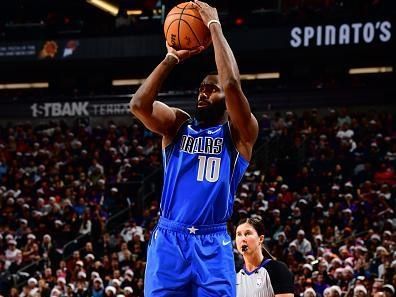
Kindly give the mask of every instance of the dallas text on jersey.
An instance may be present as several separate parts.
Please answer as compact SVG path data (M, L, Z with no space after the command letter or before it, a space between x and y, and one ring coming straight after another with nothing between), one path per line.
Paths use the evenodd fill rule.
M183 135L181 141L180 150L186 152L190 154L200 153L209 154L213 154L217 155L222 152L223 142L223 138L217 137L219 138L205 137L199 137L195 138L187 135Z

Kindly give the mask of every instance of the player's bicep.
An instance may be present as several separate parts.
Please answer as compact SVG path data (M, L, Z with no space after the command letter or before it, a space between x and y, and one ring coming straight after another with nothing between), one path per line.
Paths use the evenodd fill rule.
M175 129L176 122L177 119L175 110L171 108L165 104L159 101L154 101L150 110L136 110L134 113L137 118L144 124L146 128L150 130L163 136L168 135L171 131Z
M230 115L230 121L234 132L235 130L237 135L236 139L237 139L241 142L246 145L247 144L253 146L257 138L259 129L257 120L251 112L248 116L244 117L242 121L234 121L234 120Z
M238 138L243 142L250 143L254 143L257 137L258 133L258 124L256 119L251 112L249 103L240 86L236 85L225 88L225 93L226 99L227 111L231 119L231 123L237 132L238 134Z

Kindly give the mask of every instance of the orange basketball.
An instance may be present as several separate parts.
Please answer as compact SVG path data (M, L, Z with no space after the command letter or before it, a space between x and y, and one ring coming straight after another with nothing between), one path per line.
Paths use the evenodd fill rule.
M168 45L169 45L178 50L182 49L186 49L190 50L202 46L207 47L211 41L210 31L203 22L197 9L189 2L183 2L174 7L168 14L165 20L164 27L164 32Z

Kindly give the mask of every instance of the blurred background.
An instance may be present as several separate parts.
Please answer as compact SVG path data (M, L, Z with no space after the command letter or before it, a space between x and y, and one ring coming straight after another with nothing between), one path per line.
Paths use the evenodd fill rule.
M295 1L289 0L251 1L247 4L242 1L211 1L211 5L217 5L226 35L237 57L242 74L270 73L259 78L247 77L250 91L278 91L353 88L357 89L379 87L386 92L394 77L393 70L394 26L392 26L395 10L395 2L388 0L343 1L339 0ZM49 86L43 93L53 95L60 91L67 95L117 92L121 94L135 91L138 80L132 86L124 80L144 78L165 53L162 24L167 13L178 1L94 0L90 1L74 0L40 1L19 0L1 2L0 36L1 45L0 58L1 68L0 79L2 83L44 82ZM178 68L169 80L164 90L194 89L204 74L214 68L212 51L208 51ZM352 75L351 69L375 67L365 71L375 71L377 75ZM126 88L119 87L123 83L127 84Z
M146 245L158 218L162 175L160 138L148 131L130 114L128 105L132 95L166 53L163 25L167 12L181 1L129 0L2 0L0 4L0 296L143 296ZM267 248L279 259L287 263L295 274L295 296L313 297L338 296L395 296L396 268L395 167L396 163L395 105L395 28L396 2L391 0L269 0L234 1L220 0L208 2L217 7L224 32L238 61L243 88L260 125L260 133L251 165L237 194L234 214L228 226L232 235L239 219L248 216L260 216L265 223ZM198 87L205 74L215 69L213 50L210 49L176 67L162 88L158 99L193 113ZM243 263L235 251L236 269Z

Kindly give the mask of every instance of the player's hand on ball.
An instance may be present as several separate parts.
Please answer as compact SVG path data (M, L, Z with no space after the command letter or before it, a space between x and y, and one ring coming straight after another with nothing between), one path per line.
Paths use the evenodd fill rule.
M166 45L168 53L170 53L177 56L179 59L178 63L180 63L189 58L203 51L206 48L203 46L199 46L198 48L190 50L177 50L170 46L166 43Z
M203 21L205 25L207 25L209 21L215 20L219 21L218 13L216 8L212 7L208 4L205 2L200 1L198 0L194 0L192 3L197 9L201 16L202 20Z

